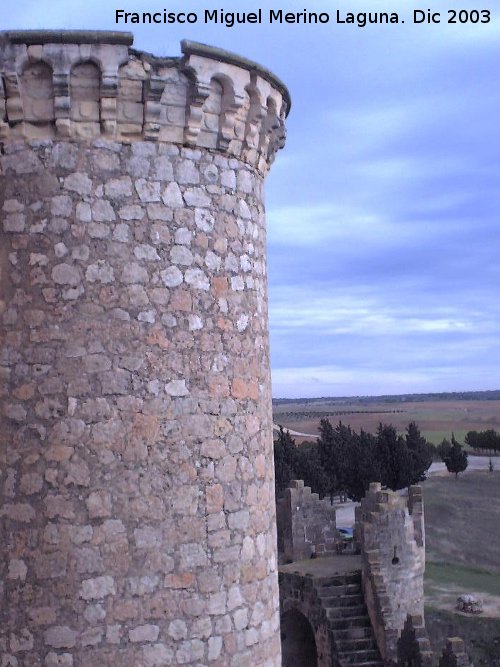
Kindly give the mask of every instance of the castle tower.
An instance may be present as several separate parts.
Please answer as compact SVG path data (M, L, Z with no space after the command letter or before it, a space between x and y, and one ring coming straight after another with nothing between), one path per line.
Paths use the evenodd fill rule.
M391 490L382 491L380 482L370 483L367 493L356 510L355 536L362 554L362 577L365 600L380 653L388 665L398 662L398 642L403 633L403 642L407 642L412 633L419 627L424 631L424 590L423 585L425 566L425 533L422 491L421 486L409 486L407 498Z
M0 233L1 407L0 662L3 667L153 667L158 666L279 667L280 655L267 312L263 179L284 138L283 123L290 104L287 88L267 70L231 54L198 44L182 42L182 58L158 58L132 50L130 33L25 31L0 35Z

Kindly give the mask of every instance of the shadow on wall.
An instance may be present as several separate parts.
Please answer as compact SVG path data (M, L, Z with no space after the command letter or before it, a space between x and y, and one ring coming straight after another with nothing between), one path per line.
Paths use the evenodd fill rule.
M293 609L284 613L281 620L282 663L284 667L317 667L318 663L317 658L317 651L313 629L305 616L297 610Z

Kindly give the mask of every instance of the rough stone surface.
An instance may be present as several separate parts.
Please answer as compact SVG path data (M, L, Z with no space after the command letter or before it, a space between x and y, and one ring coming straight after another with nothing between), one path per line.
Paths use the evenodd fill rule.
M278 550L284 562L294 561L309 558L313 555L322 555L336 551L336 545L341 544L336 528L336 512L328 497L320 500L318 494L311 493L311 487L305 487L303 480L292 480L283 497L277 503Z
M407 498L389 490L382 491L380 483L372 483L360 506L356 508L356 519L355 538L361 549L363 565L363 580L366 604L383 658L387 660L397 660L398 641L409 617L424 618L424 608L423 576L425 568L425 536L422 491L420 486L409 486Z
M1 525L0 566L5 611L0 612L0 653L5 664L117 667L197 665L277 667L280 662L266 288L263 177L282 142L284 107L281 89L268 77L232 63L187 53L188 78L180 61L142 59L122 43L10 45L0 40L2 78L0 124L0 196L1 436L0 461ZM228 88L224 93L217 77L221 66Z
M410 664L416 667L433 667L435 663L434 657L425 626L423 617L414 616L408 615L404 628L398 640L397 650L398 665L406 665Z
M439 667L470 667L471 662L465 650L464 643L461 638L453 637L448 639L447 644L439 661Z

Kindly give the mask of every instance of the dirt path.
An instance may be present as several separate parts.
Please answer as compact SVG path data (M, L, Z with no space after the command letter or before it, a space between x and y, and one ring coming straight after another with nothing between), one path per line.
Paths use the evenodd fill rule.
M305 433L297 431L284 427L282 427L284 431L289 433L290 435L295 436L309 437L314 439L318 439L320 435L316 434L313 434ZM273 424L273 429L274 431L279 432L281 425L277 424Z
M425 599L426 603L431 605L436 608L469 618L471 615L460 611L456 609L456 603L458 595L466 594L470 594L482 602L483 606L483 611L480 616L486 618L500 618L500 597L480 591L468 590L461 590L457 593L458 585L439 585L441 586L432 585L426 590Z
M459 474L466 474L469 472L477 470L488 470L490 460L488 456L480 456L468 455L468 466L464 473ZM429 475L447 475L449 474L444 463L442 462L435 462L431 464L429 471ZM500 459L493 456L492 460L495 471L500 471Z

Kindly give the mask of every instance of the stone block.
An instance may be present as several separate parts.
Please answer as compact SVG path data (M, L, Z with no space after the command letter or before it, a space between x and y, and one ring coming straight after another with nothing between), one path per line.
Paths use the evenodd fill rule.
M101 599L110 595L116 595L116 589L114 579L108 575L106 575L83 580L79 596L86 600Z
M45 644L55 648L73 648L76 644L77 632L69 627L67 626L53 626L45 631L44 636Z
M159 631L159 626L151 624L144 624L146 625L141 625L134 628L129 631L129 638L131 642L154 642L158 639Z

